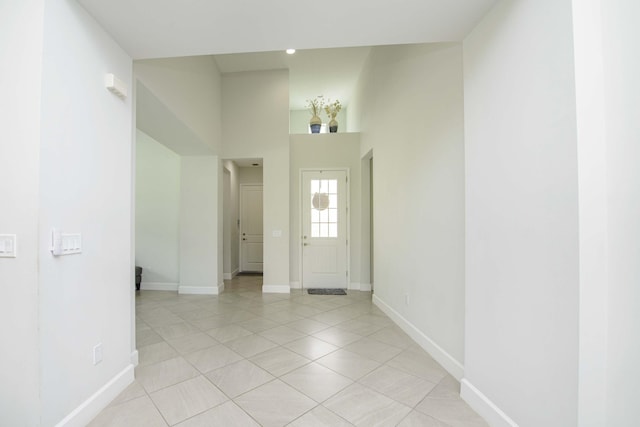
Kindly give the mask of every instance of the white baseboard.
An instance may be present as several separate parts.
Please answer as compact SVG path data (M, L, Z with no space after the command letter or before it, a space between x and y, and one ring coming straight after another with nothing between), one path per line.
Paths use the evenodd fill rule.
M464 367L443 349L406 319L383 301L375 294L373 296L373 303L392 319L395 323L415 341L441 365L446 370L459 381L464 377Z
M177 291L179 286L178 283L164 282L146 282L142 281L141 284L141 290L145 290L168 291Z
M369 283L360 283L360 291L371 292L372 290L372 285Z
M263 293L286 293L286 294L290 293L290 289L291 289L289 285L263 285L262 290Z
M128 365L125 369L116 375L95 393L74 410L56 425L58 427L66 427L85 426L105 408L129 385L134 381L134 365Z
M231 280L236 276L238 275L239 271L240 270L236 269L233 272L229 273L223 273L223 279L226 280Z
M136 367L138 366L139 362L139 355L138 350L134 350L131 354L130 356L130 360L133 366Z
M370 292L372 288L371 284L367 284L356 282L352 282L348 284L348 289L351 290L357 290L361 291Z
M302 285L301 282L297 281L295 282L290 282L290 288L295 289L302 289Z
M461 382L461 396L469 405L473 409L493 427L519 427L516 423L502 411L497 406L475 387L465 378Z
M178 293L180 294L203 295L219 295L224 289L224 282L213 287L205 286L185 286L183 285L179 286Z

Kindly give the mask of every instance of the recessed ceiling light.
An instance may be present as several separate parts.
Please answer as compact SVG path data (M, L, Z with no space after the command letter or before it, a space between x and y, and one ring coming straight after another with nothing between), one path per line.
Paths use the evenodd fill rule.
M286 49L286 53L290 55L294 54L296 51L295 49L289 48L290 49Z

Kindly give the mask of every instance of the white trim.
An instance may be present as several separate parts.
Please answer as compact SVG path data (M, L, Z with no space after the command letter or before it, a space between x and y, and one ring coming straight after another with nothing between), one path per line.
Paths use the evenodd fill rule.
M454 377L459 381L464 377L464 366L450 355L430 338L427 336L401 315L374 294L373 297L373 303L378 307L400 327L405 332L415 341Z
M136 367L138 366L139 362L139 354L138 350L134 350L131 354L130 356L130 360L133 366Z
M134 366L130 364L123 370L117 374L95 393L70 413L56 425L57 427L68 426L85 426L106 407L128 386L134 381Z
M189 286L181 285L178 290L178 294L203 295L219 295L224 289L224 283L222 283L212 287L206 286Z
M224 273L223 275L223 279L226 280L231 280L236 276L238 275L239 271L239 269L235 269L233 272L229 273Z
M177 291L179 287L178 283L166 282L141 282L140 290L144 290L167 291Z
M263 285L262 290L263 293L281 293L286 294L290 293L290 289L291 289L289 285Z
M294 282L290 282L290 288L295 289L302 289L302 285L300 281L296 281Z
M360 283L360 291L371 292L372 290L372 285L369 283Z
M482 417L486 420L488 424L494 427L518 427L518 425L481 392L476 388L464 377L461 382L461 396L469 405L473 409Z

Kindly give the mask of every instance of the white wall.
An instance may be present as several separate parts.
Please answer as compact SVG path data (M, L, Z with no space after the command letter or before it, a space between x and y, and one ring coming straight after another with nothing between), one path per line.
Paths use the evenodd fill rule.
M339 133L335 134L310 135L290 135L291 158L290 181L290 198L291 202L290 211L290 279L293 284L300 287L301 279L300 261L301 251L301 231L300 227L301 211L300 169L307 168L342 168L349 169L350 177L349 187L350 197L349 203L350 233L348 237L350 256L350 288L360 289L360 257L361 253L359 220L360 216L360 135L355 133Z
M263 167L239 167L238 170L238 184L256 184L263 183Z
M464 41L466 196L466 321L464 398L494 425L506 425L507 419L497 412L496 407L521 426L577 426L578 349L578 189L574 70L573 65L571 1L567 0L527 0L518 2L504 1L498 4Z
M221 213L222 189L222 174L220 162L217 156L183 156L181 160L180 203L180 293L205 294L216 294L223 288L222 237L222 217Z
M289 292L289 94L288 71L274 71L224 74L222 78L223 122L223 158L262 158L264 177L264 282L263 291ZM282 231L281 237L273 237L273 231Z
M0 169L4 178L0 180L0 193L3 199L0 211L0 234L17 234L17 258L0 258L0 288L4 296L0 299L0 339L4 343L0 352L0 424L38 426L40 409L39 384L38 303L38 194L40 130L40 111L41 93L44 1L3 2L0 15L0 61L4 64L0 69L0 114L2 118L3 139L0 143Z
M208 55L207 56L189 57L141 60L135 61L135 75L156 97L174 113L177 118L196 134L199 139L216 154L220 152L221 136L221 77L214 59Z
M42 127L40 157L39 267L40 397L42 402L41 425L55 425L66 417L77 425L84 425L133 379L131 336L132 314L131 306L134 290L131 238L132 234L132 96L122 100L107 90L104 81L106 72L111 72L132 89L132 60L75 1L46 2L44 18L44 36L42 95ZM50 231L54 226L65 232L82 232L82 254L54 258L49 250ZM104 360L96 366L92 364L93 346L102 342Z
M605 74L606 138L607 142L608 236L608 264L609 286L608 299L607 388L607 426L626 427L637 425L640 414L640 407L637 402L640 352L640 265L640 172L638 166L640 155L640 129L638 125L640 114L640 58L637 53L640 46L640 32L637 21L640 12L639 3L628 0L603 0L601 4L603 15Z
M311 118L310 110L290 110L290 134L309 134L309 122ZM343 107L336 117L338 124L338 133L346 132L350 131L347 120L347 108ZM324 111L319 115L323 123L327 124L327 133L329 133L328 124L330 119Z
M374 261L375 287L374 300L397 320L454 375L461 378L464 352L464 186L462 48L456 44L439 44L374 48L362 76L354 103L361 115L354 118L361 131L361 156L373 150Z
M175 153L142 132L138 130L136 136L136 249L136 265L143 267L142 288L148 287L151 283L156 288L177 289L180 274L179 265L180 181L180 157Z

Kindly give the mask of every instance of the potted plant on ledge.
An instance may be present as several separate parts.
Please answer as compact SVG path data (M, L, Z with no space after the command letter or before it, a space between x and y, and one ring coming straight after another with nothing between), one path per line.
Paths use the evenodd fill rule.
M307 107L312 115L312 117L310 120L310 127L312 133L320 133L322 122L319 115L323 108L324 102L321 96L319 96L316 98L311 100L307 100Z
M329 99L328 104L324 106L325 111L328 116L330 120L329 125L329 129L330 133L337 133L338 127L338 123L336 119L335 119L338 113L341 109L341 105L339 99L332 103Z

